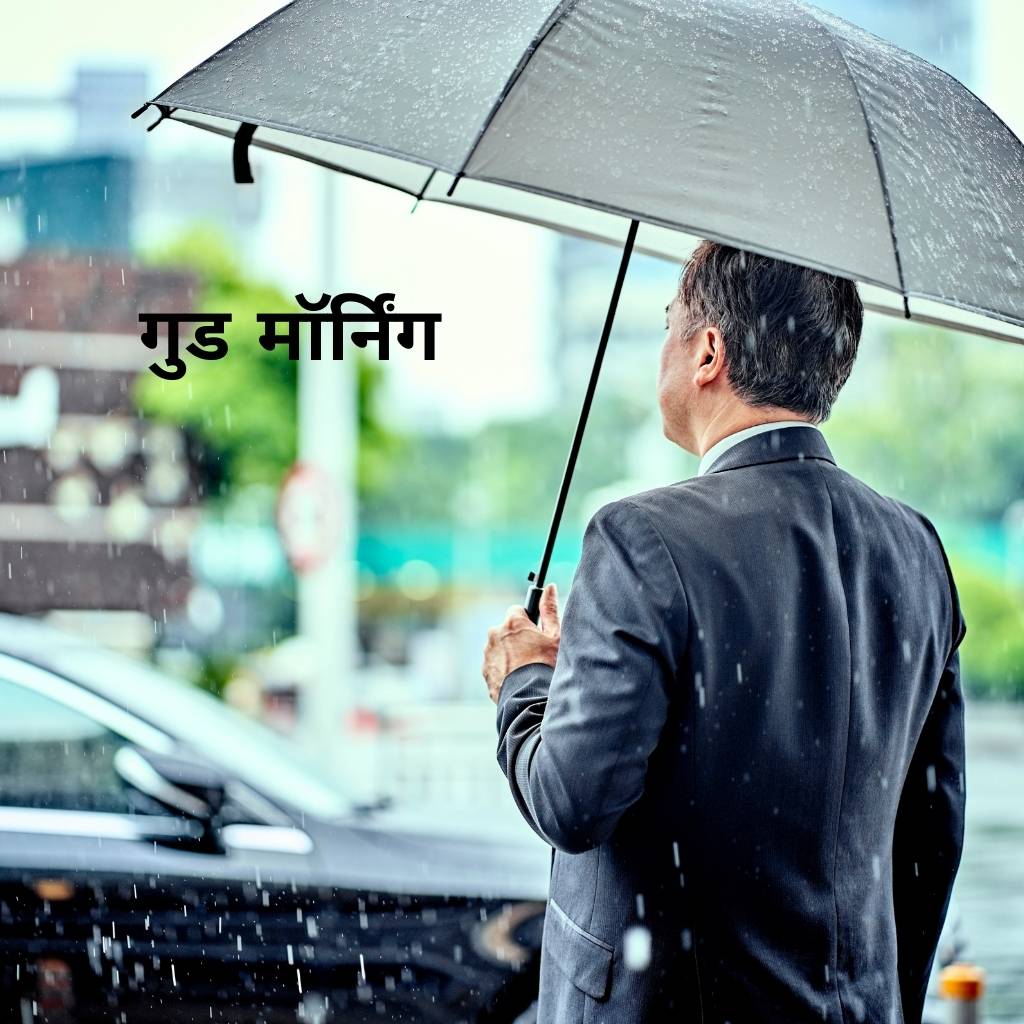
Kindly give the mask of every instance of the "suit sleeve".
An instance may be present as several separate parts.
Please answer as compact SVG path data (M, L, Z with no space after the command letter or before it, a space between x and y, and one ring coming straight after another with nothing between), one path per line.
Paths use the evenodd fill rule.
M609 837L623 814L643 793L647 761L657 743L665 721L674 679L686 646L688 612L680 578L659 533L640 507L623 500L603 507L589 523L584 536L582 555L564 610L556 667L534 664L518 667L504 679L498 702L498 759L520 811L534 830L551 845L564 852L579 853L597 846Z
M953 609L952 646L910 764L898 807L893 846L893 873L899 977L905 1022L921 1022L928 982L962 852L964 836L966 791L965 778L964 702L960 675L959 648L966 631L956 589L947 561Z

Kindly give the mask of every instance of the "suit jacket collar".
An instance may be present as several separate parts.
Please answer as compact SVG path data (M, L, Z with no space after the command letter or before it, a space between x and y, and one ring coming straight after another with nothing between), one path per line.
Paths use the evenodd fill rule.
M826 461L835 464L835 460L821 432L814 425L792 426L763 432L739 442L722 453L706 471L705 476L724 471L757 464L812 458Z

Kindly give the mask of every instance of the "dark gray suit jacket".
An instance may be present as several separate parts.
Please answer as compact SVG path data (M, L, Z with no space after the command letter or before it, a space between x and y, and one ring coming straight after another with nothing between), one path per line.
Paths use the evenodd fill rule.
M542 941L540 1024L625 1024L665 1020L719 1024L916 1024L962 847L965 799L963 711L957 648L966 631L945 554L932 525L912 508L877 493L836 465L820 431L810 426L772 430L742 441L721 455L706 475L606 504L591 520L564 613L557 667L527 664L505 678L498 703L499 761L525 820L556 849Z

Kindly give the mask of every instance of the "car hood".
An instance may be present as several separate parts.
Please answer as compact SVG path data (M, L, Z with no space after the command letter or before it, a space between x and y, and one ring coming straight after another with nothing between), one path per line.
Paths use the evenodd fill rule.
M497 819L490 820L472 811L459 813L450 808L380 811L334 823L310 823L309 831L317 847L317 855L332 884L368 890L488 898L547 899L552 850L521 821L513 824Z

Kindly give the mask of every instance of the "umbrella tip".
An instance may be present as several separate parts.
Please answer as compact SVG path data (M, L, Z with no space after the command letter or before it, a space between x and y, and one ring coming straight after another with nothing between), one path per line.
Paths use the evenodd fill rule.
M146 132L151 131L159 125L165 119L167 119L176 108L166 105L157 103L155 105L159 115L156 121L146 127ZM145 111L152 103L148 101L130 116L135 118Z
M911 314L909 306L908 296L905 293L903 296L903 301L904 315L905 319L911 319Z
M456 188L463 176L463 172L459 171L455 176L451 184L446 192L446 197L450 198L453 194Z

